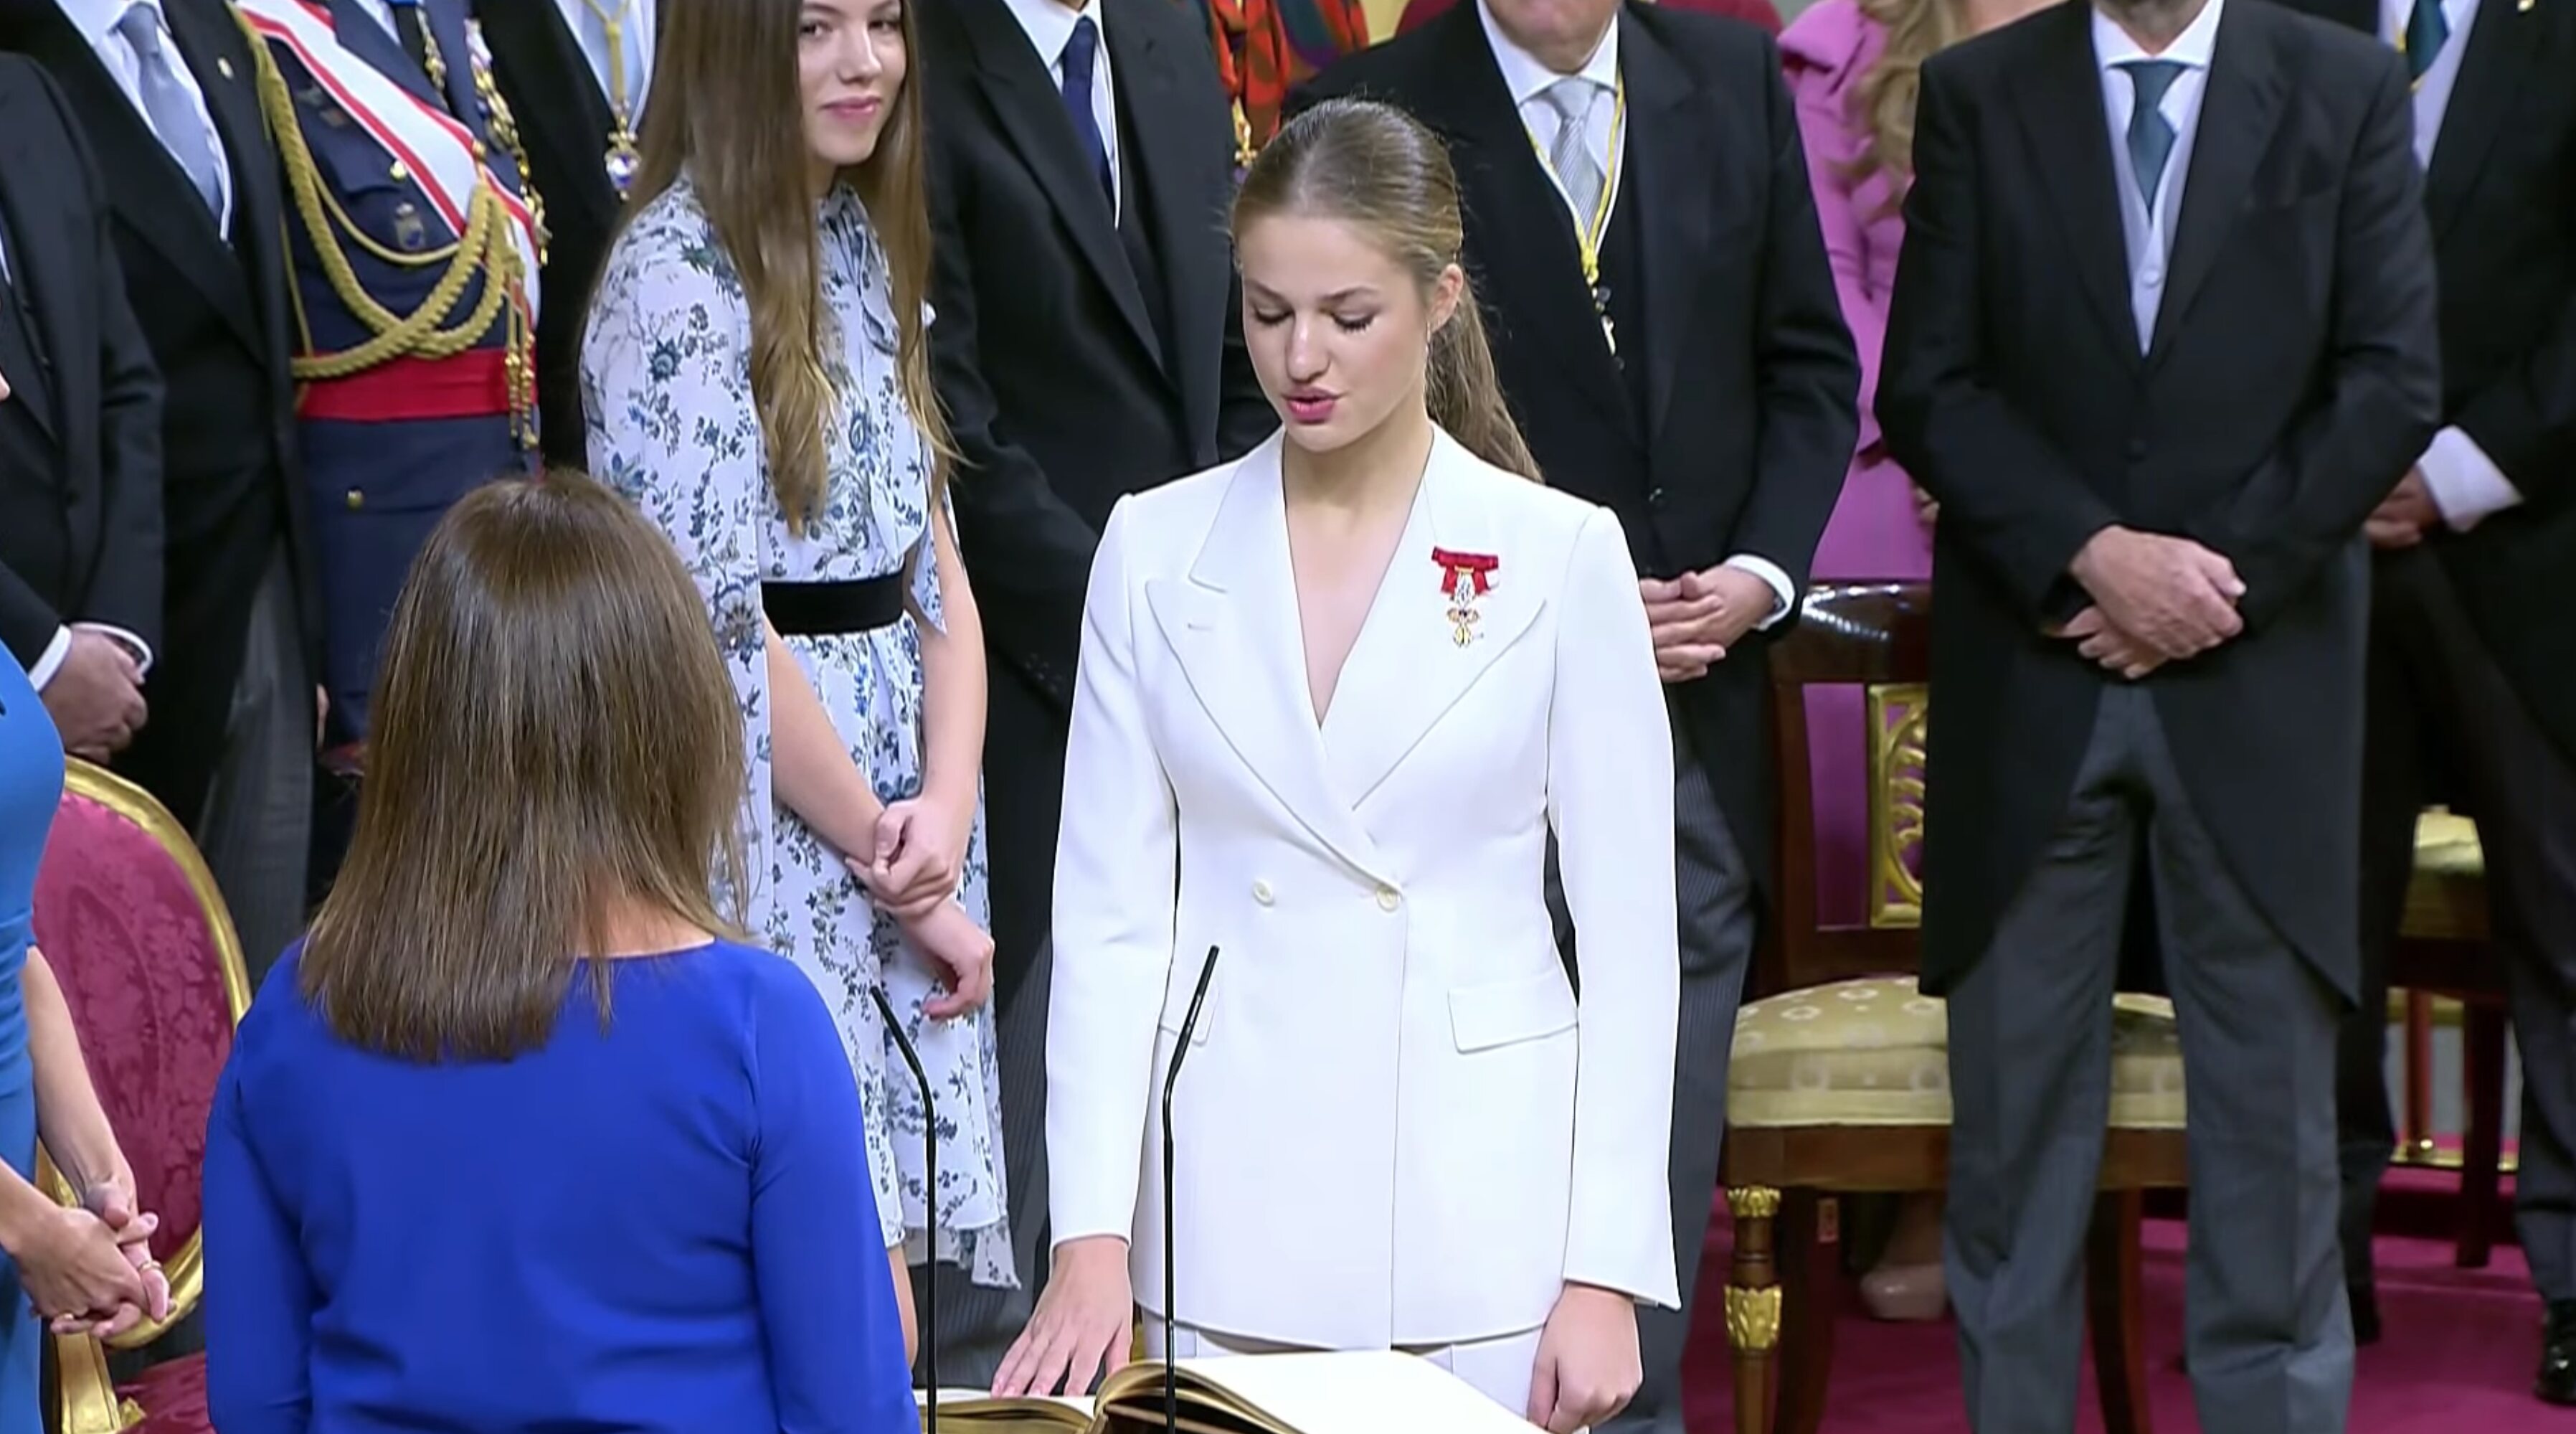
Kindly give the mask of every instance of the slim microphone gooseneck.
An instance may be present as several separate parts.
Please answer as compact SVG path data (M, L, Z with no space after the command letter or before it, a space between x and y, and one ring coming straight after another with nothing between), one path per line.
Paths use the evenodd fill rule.
M933 1266L923 1283L923 1296L919 1322L923 1373L929 1393L924 1412L923 1434L937 1434L940 1386L938 1377L936 1239L939 1186L937 1178L937 1130L931 1085L916 1051L882 986L869 988L885 1028L917 1084L924 1107L925 1185L925 1241Z
M1165 1342L1163 1384L1166 1434L1178 1434L1175 1347L1177 1338L1175 1256L1176 1250L1176 1190L1174 1170L1173 1103L1178 1078L1209 990L1220 948L1211 944L1197 980L1167 1070L1162 1096L1163 1259Z

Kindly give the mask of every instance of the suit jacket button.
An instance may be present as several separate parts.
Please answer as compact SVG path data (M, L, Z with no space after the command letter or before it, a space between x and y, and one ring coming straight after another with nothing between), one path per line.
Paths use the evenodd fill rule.
M1252 884L1251 893L1255 902L1266 907L1274 903L1274 892L1272 886L1265 880L1257 880Z
M1665 489L1658 487L1650 490L1646 500L1650 508L1660 509L1665 506L1667 499L1667 494Z
M364 495L361 489L352 488L346 491L345 497L346 507L353 512L362 509L364 505Z
M1396 911L1401 903L1400 894L1391 886L1380 886L1376 893L1376 902L1381 910L1391 913Z

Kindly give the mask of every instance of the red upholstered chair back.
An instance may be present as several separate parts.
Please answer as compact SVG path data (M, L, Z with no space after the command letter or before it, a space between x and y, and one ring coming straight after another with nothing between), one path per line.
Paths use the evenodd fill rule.
M235 932L206 865L179 824L142 788L75 759L36 880L33 935L64 991L96 1091L135 1175L141 1207L161 1217L153 1246L172 1283L174 1322L202 1293L201 1173L207 1125L216 1083L251 994ZM114 1342L138 1348L167 1327L145 1325Z

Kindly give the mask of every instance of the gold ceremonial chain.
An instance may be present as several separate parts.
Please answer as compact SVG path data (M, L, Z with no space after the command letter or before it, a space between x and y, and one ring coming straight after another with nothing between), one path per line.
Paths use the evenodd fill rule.
M1609 158L1602 193L1589 222L1577 228L1576 236L1583 277L1612 355L1617 353L1615 327L1607 310L1608 292L1601 279L1600 252L1616 195L1623 156L1621 143L1625 111L1624 72L1614 80L1614 113L1609 145ZM1553 175L1554 164L1534 133L1524 126L1542 165ZM1564 179L1560 174L1557 179L1561 187Z
M300 384L343 378L403 357L438 360L471 350L506 308L504 367L514 435L528 449L536 445L533 344L524 294L522 258L510 235L512 217L489 171L478 164L477 183L458 242L426 254L401 254L386 248L357 228L324 184L297 117L293 97L265 37L243 17L240 21L253 53L262 108L279 149L293 207L335 296L373 336L355 347L330 354L308 353L291 359L291 374ZM398 315L376 301L356 275L341 241L343 235L379 262L415 267L444 260L449 265L425 302L412 315ZM477 277L483 280L478 300L459 322L442 327L441 320L456 314ZM300 321L301 295L291 295Z
M605 157L606 172L621 198L627 193L640 165L629 94L624 49L624 21L633 8L634 0L619 0L614 12L598 0L584 0L585 5L603 26L607 50L606 67L609 73L609 99L615 125Z

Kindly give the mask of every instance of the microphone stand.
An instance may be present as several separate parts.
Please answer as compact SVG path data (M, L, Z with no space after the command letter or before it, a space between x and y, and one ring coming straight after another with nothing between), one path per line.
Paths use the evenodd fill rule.
M1176 1252L1176 1189L1174 1169L1173 1103L1178 1078L1209 990L1220 948L1211 944L1193 990L1192 997L1176 1037L1175 1048L1166 1073L1161 1102L1162 1143L1163 1255L1165 1342L1163 1389L1166 1434L1178 1434L1176 1368L1174 1346L1177 1337L1175 1256Z
M882 986L873 986L869 989L884 1026L919 1088L925 1115L925 1238L933 1266L924 1284L920 1323L923 1372L930 1393L924 1411L923 1434L937 1434L940 1387L938 1377L936 1242L938 1187L937 1174L937 1125L932 1108L932 1086L915 1049Z

